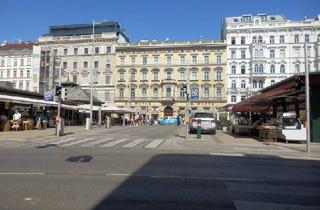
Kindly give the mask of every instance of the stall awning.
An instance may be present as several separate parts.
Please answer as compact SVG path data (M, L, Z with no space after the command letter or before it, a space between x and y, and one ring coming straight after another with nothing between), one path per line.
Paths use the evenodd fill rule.
M43 106L52 106L56 107L57 106L57 102L52 101L48 101L37 99L30 98L17 96L6 95L4 94L0 94L0 101L4 102L8 102L24 104L31 104Z

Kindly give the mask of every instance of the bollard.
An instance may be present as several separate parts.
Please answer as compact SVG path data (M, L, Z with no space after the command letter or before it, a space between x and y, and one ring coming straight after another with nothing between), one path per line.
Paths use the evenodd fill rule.
M197 139L201 139L201 121L202 120L198 119L197 124Z

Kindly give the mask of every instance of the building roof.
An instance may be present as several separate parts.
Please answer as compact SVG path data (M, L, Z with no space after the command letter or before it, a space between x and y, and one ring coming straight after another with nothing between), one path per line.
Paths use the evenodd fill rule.
M0 94L4 94L12 96L17 96L29 98L36 99L42 99L44 98L43 94L33 92L22 90L10 88L0 86Z
M13 44L4 44L0 46L0 50L2 51L3 50L19 50L28 49L32 50L34 43L17 43Z

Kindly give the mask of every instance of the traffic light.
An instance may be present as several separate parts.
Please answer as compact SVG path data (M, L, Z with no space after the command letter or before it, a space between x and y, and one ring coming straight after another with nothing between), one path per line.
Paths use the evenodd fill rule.
M60 86L56 86L55 93L56 96L61 96L62 87Z

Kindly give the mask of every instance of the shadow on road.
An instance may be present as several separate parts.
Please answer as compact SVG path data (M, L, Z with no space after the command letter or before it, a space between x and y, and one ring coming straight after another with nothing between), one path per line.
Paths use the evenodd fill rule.
M295 160L285 159L275 156L257 156L253 155L247 156L237 157L214 155L165 154L161 154L153 157L140 168L132 174L112 174L106 175L116 179L123 179L127 177L118 187L108 194L97 205L92 208L93 210L108 209L159 209L163 210L176 209L193 209L197 210L202 209L235 209L239 206L244 205L243 209L259 209L259 206L248 206L247 202L256 204L257 203L267 205L267 209L273 208L272 204L287 205L293 205L320 206L320 194L315 193L320 191L320 162L312 160ZM302 192L301 189L308 189Z
M75 162L90 162L93 158L92 156L88 155L82 155L80 156L73 156L66 159L66 161Z

